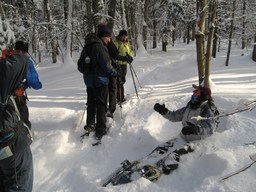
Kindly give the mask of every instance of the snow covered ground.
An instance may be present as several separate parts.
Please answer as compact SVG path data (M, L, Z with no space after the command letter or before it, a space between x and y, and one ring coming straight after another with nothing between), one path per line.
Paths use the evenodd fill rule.
M79 125L86 101L86 94L82 76L76 69L76 62L52 64L48 59L39 64L38 71L44 88L38 91L28 89L30 117L34 136L32 147L34 162L34 192L145 192L185 192L189 191L204 192L250 192L255 191L256 164L245 171L222 182L219 180L224 176L252 162L248 155L256 153L256 144L245 145L256 141L256 110L236 114L222 118L217 132L211 137L196 143L196 151L182 157L179 168L167 176L163 175L157 182L153 183L143 178L127 185L101 187L101 181L120 165L123 160L135 160L147 154L159 144L177 135L181 129L181 123L173 123L166 120L153 110L155 102L164 103L170 109L177 109L184 106L189 100L193 90L191 85L198 83L195 44L189 45L181 43L169 48L167 53L162 52L159 48L149 51L150 55L140 50L133 63L134 67L142 88L137 84L139 99L136 95L130 73L128 72L125 88L128 100L121 108L117 106L112 127L108 136L104 137L101 145L95 147L91 146L92 136L81 143L80 136L83 132L86 114L80 127ZM242 51L234 48L231 53L230 66L225 66L226 52L218 53L217 58L212 60L211 71L211 83L213 98L220 111L228 110L236 107L243 102L256 99L256 63L251 60L251 51L245 53L245 56L241 56Z

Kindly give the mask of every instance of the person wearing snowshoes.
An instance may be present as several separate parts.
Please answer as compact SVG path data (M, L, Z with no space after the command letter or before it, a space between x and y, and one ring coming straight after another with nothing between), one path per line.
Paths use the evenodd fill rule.
M123 29L122 31L121 29L118 35L114 40L114 43L118 50L120 56L126 57L126 60L123 60L117 59L116 62L118 65L118 66L121 76L117 82L117 88L118 86L117 93L117 98L118 102L123 102L126 100L124 92L124 85L126 81L127 68L127 64L128 64L132 63L133 59L133 54L130 43L129 44L128 37L128 33L127 31Z
M215 105L211 96L211 89L207 86L202 85L196 86L198 85L191 85L194 89L193 93L190 100L186 106L174 111L168 110L165 106L165 104L161 104L157 103L154 106L154 110L161 114L165 118L173 122L181 121L183 127L180 133L181 138L187 142L198 140L202 139L213 134L214 130L218 127L218 119L210 118L215 116L219 114L216 106ZM178 168L179 156L192 152L193 152L193 147L189 144L183 148L174 150L173 153L174 157L167 158L164 162L163 173L168 174L174 170ZM206 118L198 121L198 120L191 117L198 117L198 116Z
M117 97L117 81L120 82L120 78L122 77L110 77L110 80L108 88L109 88L109 104L107 113L107 117L113 118L114 117L113 114L115 112L116 108L117 98L119 98L118 101L121 98ZM112 40L107 44L107 46L108 52L112 61L112 65L117 72L118 70L118 66L116 62L116 60L122 61L125 62L129 62L130 60L130 58L126 56L121 56L118 51L117 48Z
M105 24L99 24L97 34L93 34L87 35L86 42L91 47L92 53L90 57L91 61L93 65L91 70L87 73L83 75L84 81L87 88L87 115L86 124L84 127L85 131L89 133L90 132L95 130L95 137L98 141L108 132L106 124L107 101L108 95L108 91L109 77L115 77L119 75L115 70L111 64L111 60L108 53L106 46L111 40L111 31ZM96 119L96 125L95 122L95 117Z
M193 94L190 101L188 102L186 106L180 109L174 111L168 110L165 106L165 104L161 104L157 103L154 105L154 110L158 112L165 118L173 122L182 121L182 125L183 127L180 133L181 138L188 142L195 140L199 140L211 135L212 135L218 124L218 123L215 119L211 119L208 117L213 117L217 114L217 109L215 105L211 96L211 89L207 86L202 85L196 86L197 85L192 85L194 89ZM191 117L196 117L198 116L209 118L199 121Z

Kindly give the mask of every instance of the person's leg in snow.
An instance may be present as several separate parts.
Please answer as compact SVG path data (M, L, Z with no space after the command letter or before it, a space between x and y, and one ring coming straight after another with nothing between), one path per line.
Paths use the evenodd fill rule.
M102 137L103 136L107 134L106 120L107 104L108 90L108 86L104 86L96 88L96 95L95 93L96 99L95 97L96 101L97 110L96 115L96 120L95 135L96 139L101 139Z

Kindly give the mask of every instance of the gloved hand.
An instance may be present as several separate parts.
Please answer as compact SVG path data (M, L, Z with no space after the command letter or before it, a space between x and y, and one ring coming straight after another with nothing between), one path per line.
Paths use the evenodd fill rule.
M123 62L127 61L127 60L126 56L120 56L119 55L118 60L124 61Z
M194 124L187 121L187 123L188 125L182 128L182 133L185 135L197 135L200 131L200 127Z
M157 102L154 106L154 110L158 112L162 115L165 115L168 111L168 110L165 106L165 104L162 104L162 105L158 103Z
M132 63L133 61L133 57L127 54L125 57L125 59L128 63Z

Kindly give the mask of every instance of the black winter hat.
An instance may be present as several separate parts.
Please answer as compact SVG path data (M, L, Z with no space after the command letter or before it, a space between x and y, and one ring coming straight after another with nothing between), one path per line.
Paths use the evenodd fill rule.
M15 42L15 47L14 48L15 50L19 50L23 52L28 52L28 43L23 42L23 41L20 40Z
M104 24L99 24L98 27L97 35L99 38L106 37L111 37L111 34L112 32L108 26Z
M122 30L120 31L118 36L120 37L124 35L127 36L128 36L128 32L126 30Z

